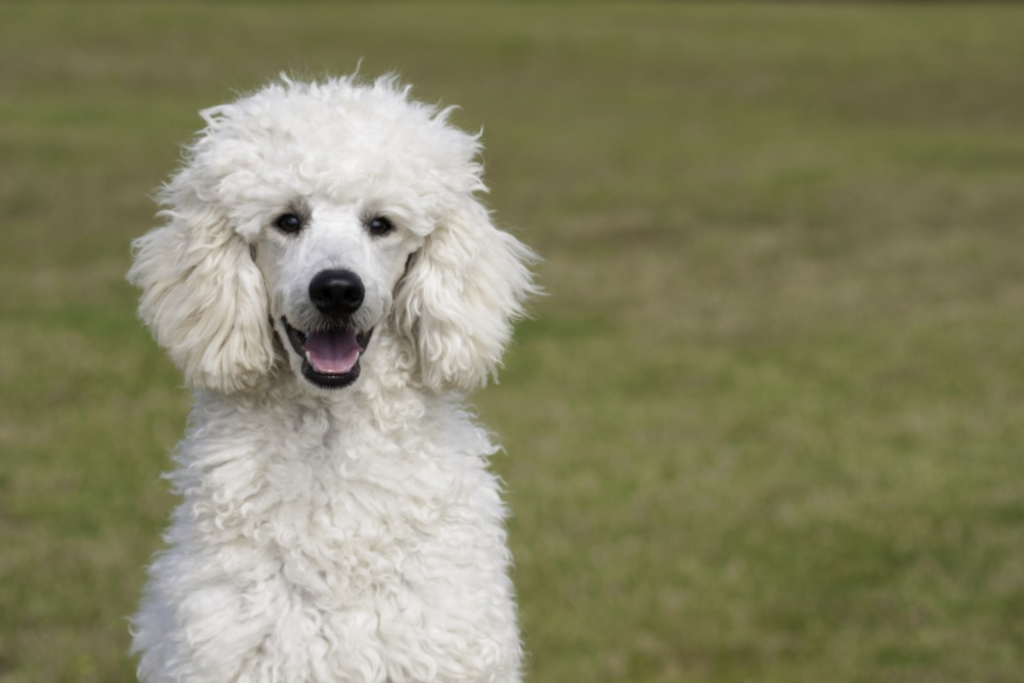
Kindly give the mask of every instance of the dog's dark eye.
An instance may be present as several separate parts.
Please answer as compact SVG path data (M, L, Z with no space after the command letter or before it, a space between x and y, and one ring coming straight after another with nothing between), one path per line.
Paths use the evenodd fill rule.
M302 227L302 222L300 218L294 214L288 213L282 215L275 220L274 225L284 233L291 234L297 233Z
M390 220L384 217L375 217L367 222L367 228L372 235L377 236L382 236L391 232L395 229Z

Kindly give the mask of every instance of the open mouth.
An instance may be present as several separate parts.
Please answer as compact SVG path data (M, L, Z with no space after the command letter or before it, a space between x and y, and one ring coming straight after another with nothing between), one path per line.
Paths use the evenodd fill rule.
M285 317L281 317L292 349L303 359L302 372L305 378L313 384L323 388L341 388L349 385L358 378L360 370L359 360L368 345L374 329L360 332L339 326L320 330L303 332L291 326Z

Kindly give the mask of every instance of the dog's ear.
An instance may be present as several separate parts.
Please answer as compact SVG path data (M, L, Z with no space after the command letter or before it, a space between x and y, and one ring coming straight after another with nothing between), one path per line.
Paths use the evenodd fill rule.
M149 327L158 343L166 349L191 386L227 393L256 388L274 365L274 350L267 297L262 275L255 264L249 247L216 210L197 201L167 201L171 208L163 212L169 223L147 233L133 242L134 263L128 274L129 281L142 289L139 315Z
M395 319L398 329L408 337L416 349L422 380L429 388L440 391L449 388L468 390L485 384L496 371L511 334L512 321L523 314L523 300L536 291L528 265L538 260L532 251L511 235L498 229L492 224L487 210L468 194L460 196L446 216L428 236L422 249L415 254L396 294Z

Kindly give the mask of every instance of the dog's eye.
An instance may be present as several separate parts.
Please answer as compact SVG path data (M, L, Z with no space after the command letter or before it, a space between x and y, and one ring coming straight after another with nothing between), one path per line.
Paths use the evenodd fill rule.
M373 218L367 222L367 228L372 235L377 236L382 236L392 232L395 228L391 221L387 218L378 216Z
M275 220L274 224L278 229L287 234L293 234L298 232L302 227L302 222L300 218L294 214L288 213L282 215Z

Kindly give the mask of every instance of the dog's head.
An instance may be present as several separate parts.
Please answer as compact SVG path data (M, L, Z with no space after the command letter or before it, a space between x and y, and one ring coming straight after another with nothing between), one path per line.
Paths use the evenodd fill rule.
M414 372L423 385L436 391L478 387L495 371L525 296L535 290L527 266L534 257L527 247L495 227L474 194L483 190L478 139L448 124L448 112L410 100L407 91L388 76L366 86L345 78L319 83L298 83L285 79L239 101L202 112L207 125L189 149L185 166L165 185L159 197L166 223L133 242L135 261L128 278L142 289L140 314L193 386L225 393L259 390L281 359L310 385L322 389L345 387L359 378L360 358L376 335L394 334L412 350Z

